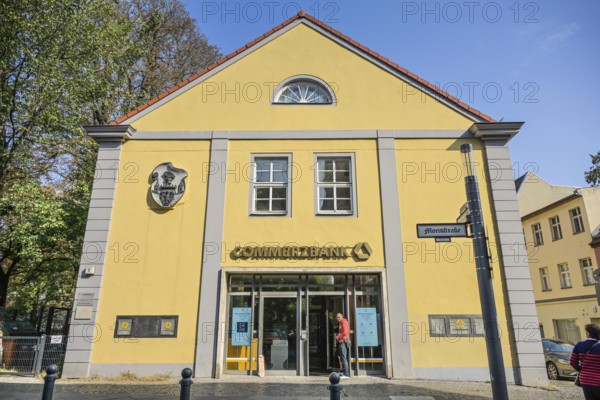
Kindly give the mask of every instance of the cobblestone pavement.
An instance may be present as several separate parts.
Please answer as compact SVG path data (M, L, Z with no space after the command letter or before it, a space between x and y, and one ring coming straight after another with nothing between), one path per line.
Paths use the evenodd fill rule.
M277 377L261 379L254 377L227 377L221 380L193 379L192 399L249 400L284 399L291 400L304 400L329 399L328 382L327 377ZM471 400L492 399L490 383L411 380L391 380L369 377L361 377L347 381L342 381L344 389L342 400L364 399L377 400L429 400L434 399ZM175 400L179 399L179 382L175 379L169 382L144 384L127 382L119 383L73 380L61 380L57 381L53 400L118 400L122 399ZM511 399L526 400L560 400L583 399L581 389L573 385L572 381L552 381L547 388L535 388L509 385L509 395ZM32 400L41 399L43 385L42 381L29 378L0 378L0 400Z

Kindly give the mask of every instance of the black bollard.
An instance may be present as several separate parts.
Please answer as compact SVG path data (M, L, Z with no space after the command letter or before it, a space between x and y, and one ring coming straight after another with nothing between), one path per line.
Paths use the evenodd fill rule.
M52 400L55 380L57 379L56 373L58 369L56 365L52 364L45 369L47 374L44 379L44 385L43 389L42 400Z
M183 379L179 382L181 386L180 399L181 400L190 400L190 392L192 383L191 377L193 372L190 368L186 368L182 370L181 375Z
M341 384L340 386L339 384L340 380L340 376L338 373L334 372L329 375L329 380L331 384L331 385L327 387L330 392L330 400L340 400L340 395L342 388Z

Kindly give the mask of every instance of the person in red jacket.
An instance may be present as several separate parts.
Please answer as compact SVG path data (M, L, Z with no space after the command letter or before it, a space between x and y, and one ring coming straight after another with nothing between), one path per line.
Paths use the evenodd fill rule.
M576 344L574 348L570 359L570 363L573 368L579 372L579 380L586 400L596 399L600 400L600 327L594 324L587 324L585 328L587 339Z
M338 321L339 325L338 329L338 333L336 337L337 343L337 354L339 358L342 365L342 371L341 379L349 379L348 349L345 342L349 341L350 336L349 325L348 320L344 318L342 314L338 313L336 316L336 320Z

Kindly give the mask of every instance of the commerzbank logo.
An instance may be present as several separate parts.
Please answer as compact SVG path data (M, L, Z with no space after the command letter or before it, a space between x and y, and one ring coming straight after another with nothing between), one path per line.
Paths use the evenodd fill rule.
M370 246L367 242L360 242L356 244L352 250L352 254L358 259L362 261L368 260L372 253L372 250Z
M372 247L366 242L359 242L352 246L239 246L235 247L231 253L231 258L244 260L251 259L292 259L296 260L303 259L346 259L351 257L359 261L365 261L369 259L372 253Z

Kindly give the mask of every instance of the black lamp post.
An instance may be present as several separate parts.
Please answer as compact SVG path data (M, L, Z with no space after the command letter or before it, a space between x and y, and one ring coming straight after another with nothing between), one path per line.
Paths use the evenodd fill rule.
M475 260L482 312L485 329L486 343L489 367L493 396L493 400L508 400L508 394L497 316L487 246L481 207L480 195L473 157L471 144L463 144L460 149L465 158L465 163L467 174L465 180L470 222L472 226L472 235L474 247Z

